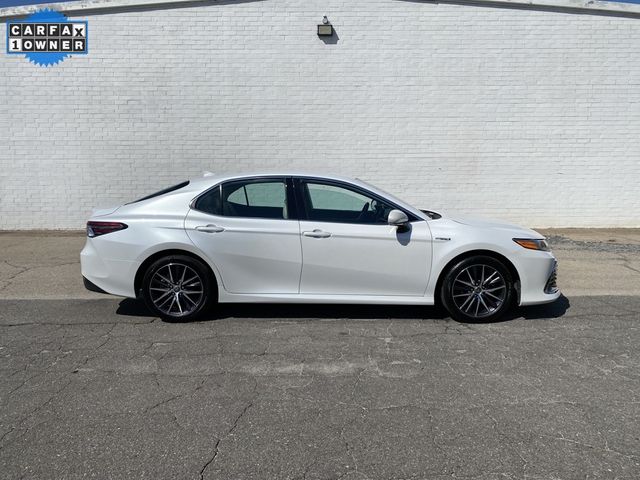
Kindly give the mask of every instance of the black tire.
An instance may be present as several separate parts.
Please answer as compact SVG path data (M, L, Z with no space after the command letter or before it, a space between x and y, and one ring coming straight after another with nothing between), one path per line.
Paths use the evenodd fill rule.
M512 306L514 291L514 281L509 269L500 261L493 257L478 255L463 259L452 266L446 273L442 283L441 293L441 302L453 319L465 322L489 322L499 320Z
M142 295L147 306L152 312L164 320L175 322L183 322L195 320L208 310L217 299L216 285L207 267L200 261L192 257L184 255L172 255L158 259L152 263L146 271L142 283Z

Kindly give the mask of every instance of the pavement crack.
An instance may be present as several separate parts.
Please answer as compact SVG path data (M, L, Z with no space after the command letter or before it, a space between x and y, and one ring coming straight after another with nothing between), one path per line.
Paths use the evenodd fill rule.
M252 397L242 410L236 417L233 423L226 433L223 437L217 439L214 445L213 449L213 453L211 457L203 466L200 471L199 478L203 480L206 471L210 465L214 463L218 455L221 442L234 432L240 421L251 407L253 406L255 401L257 397L256 393L257 387L257 380L253 380L255 381L253 393Z
M0 287L0 292L5 290L12 284L14 279L20 275L30 270L30 268L22 266L15 265L5 260L1 261L1 262L9 266L18 270L16 273L5 276L4 280L5 284Z
M363 472L359 470L359 465L356 458L351 445L345 436L345 430L353 422L345 422L342 426L340 431L339 436L342 441L344 445L346 454L351 458L353 464L354 470L345 472L337 478L341 479L353 474L356 475L360 475L366 478L369 478L369 476Z
M177 394L162 400L148 407L143 410L143 414L147 414L148 412L173 401L184 397L188 395L193 396L198 390L202 389L207 380L205 377L194 389L190 391ZM154 379L157 386L161 388L160 384L158 380L158 375L154 373Z
M33 375L29 376L22 381L21 384L9 391L6 395L7 399L9 397L26 385L29 381L40 375L42 375L42 372L38 372Z
M115 322L110 321L106 322L37 322L30 322L14 323L0 324L0 327L12 327L35 326L75 326L98 325L113 325ZM154 318L146 321L136 321L124 323L126 325L145 325L153 323L157 318Z
M1 260L0 262L5 264L12 268L19 270L13 274L5 275L3 279L4 285L0 286L0 292L4 291L12 285L14 280L21 275L27 272L34 270L45 268L56 268L64 266L73 265L77 265L79 261L67 262L51 265L34 265L28 266L15 264L5 260Z
M513 439L501 430L497 421L488 411L484 410L483 414L489 418L493 424L493 428L499 436L503 438L506 442L506 444L510 450L516 454L521 460L523 462L522 467L522 473L523 477L526 477L526 470L528 465L528 461L524 458L517 448L513 447Z
M73 382L70 380L59 389L52 393L46 401L42 403L23 417L19 421L16 426L12 426L10 430L4 433L0 439L0 451L6 446L1 443L7 436L20 427L29 419L52 402L54 398L69 386ZM28 427L20 436L24 435L29 431Z
M100 337L104 337L104 340L93 350L93 354L87 356L84 360L81 365L83 367L87 365L90 360L97 358L99 353L100 349L106 345L111 338L111 334L117 325L117 323L112 323L111 328L105 333ZM76 373L80 370L77 367L72 373Z
M605 441L605 447L599 447L599 446L567 438L562 435L558 436L548 435L544 435L558 441L569 443L583 447L603 452L612 453L626 458L632 460L636 461L640 460L640 456L627 453L612 449L608 445L608 441Z
M218 450L221 439L217 439L217 440L214 445L214 451L213 455L205 464L200 471L200 472L199 476L200 480L203 480L205 472L210 465L210 464L214 462L218 454Z

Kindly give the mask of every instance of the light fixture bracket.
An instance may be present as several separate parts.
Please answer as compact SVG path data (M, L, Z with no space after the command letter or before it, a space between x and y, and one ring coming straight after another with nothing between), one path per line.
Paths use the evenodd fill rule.
M334 32L333 27L329 21L326 15L325 15L322 20L322 24L317 25L317 33L319 37L329 37L333 36Z

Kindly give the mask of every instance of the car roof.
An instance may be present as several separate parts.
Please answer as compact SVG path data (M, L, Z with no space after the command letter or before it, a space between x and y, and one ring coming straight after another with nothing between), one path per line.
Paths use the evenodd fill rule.
M360 183L358 179L346 176L307 171L249 171L251 172L221 173L204 172L203 176L191 180L192 183L209 183L213 184L229 180L258 177L303 177L318 178L330 180L344 181L352 183Z

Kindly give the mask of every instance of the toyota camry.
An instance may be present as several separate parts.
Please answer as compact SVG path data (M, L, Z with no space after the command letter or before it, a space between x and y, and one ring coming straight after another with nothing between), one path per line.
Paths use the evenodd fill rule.
M216 175L207 173L201 178L187 181L119 207L95 210L87 224L87 242L81 253L82 276L88 290L143 299L153 313L167 320L192 320L220 303L243 302L443 305L453 318L464 321L491 321L500 318L511 306L549 303L561 296L556 284L556 261L544 237L533 230L507 224L456 217L417 208L365 182L331 175L282 174Z

